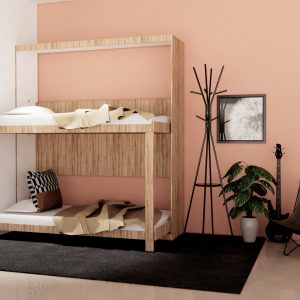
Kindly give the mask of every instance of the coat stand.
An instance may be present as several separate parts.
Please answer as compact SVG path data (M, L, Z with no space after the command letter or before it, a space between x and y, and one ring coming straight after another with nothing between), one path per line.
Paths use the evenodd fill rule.
M203 90L198 77L195 67L193 69L199 88L199 91L191 91L192 94L200 95L202 97L205 107L205 118L197 115L196 117L205 122L205 131L201 148L197 167L190 201L186 220L184 230L185 233L189 219L190 212L194 196L195 189L199 187L203 188L203 201L202 224L202 246L203 246L205 226L207 191L209 188L210 194L211 228L212 235L214 235L214 229L213 192L213 188L220 187L224 203L231 235L233 234L227 203L223 189L222 179L214 141L211 131L211 122L219 118L217 117L212 118L211 108L216 95L226 92L228 90L217 91L218 87L224 69L223 65L213 92L212 91L212 70L210 67L210 73L208 79L207 68L204 64L205 78L205 89ZM204 178L204 183L198 183L198 179L199 171L204 151L205 146L205 155ZM212 183L212 152L216 164L219 181L218 183Z

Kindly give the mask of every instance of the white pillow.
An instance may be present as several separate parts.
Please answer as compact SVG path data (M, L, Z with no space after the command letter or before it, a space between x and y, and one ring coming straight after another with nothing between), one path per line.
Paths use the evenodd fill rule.
M45 107L37 106L19 106L21 107L17 107L5 113L5 114L12 115L43 115L47 114L47 115L55 113L50 109Z
M12 206L6 209L5 210L5 211L10 212L15 212L28 213L32 213L37 212L37 208L34 205L31 199L26 199L28 200L22 200L18 202Z

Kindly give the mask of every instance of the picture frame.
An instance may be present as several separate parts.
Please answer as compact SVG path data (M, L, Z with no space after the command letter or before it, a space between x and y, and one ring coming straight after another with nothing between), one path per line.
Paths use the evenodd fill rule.
M245 95L221 95L217 96L217 143L265 143L266 139L266 126L265 122L266 118L266 94L249 94Z

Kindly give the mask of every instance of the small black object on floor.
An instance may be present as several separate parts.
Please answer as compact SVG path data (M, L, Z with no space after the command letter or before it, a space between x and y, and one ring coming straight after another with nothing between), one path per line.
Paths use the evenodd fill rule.
M185 234L179 237L174 241L157 241L155 245L156 252L152 253L144 252L144 242L140 241L81 236L74 236L10 232L0 236L0 270L7 271L98 280L168 287L240 294L266 238L258 238L254 244L247 244L243 242L241 237L234 236L210 235L205 236L205 243L202 249L201 244L201 234Z

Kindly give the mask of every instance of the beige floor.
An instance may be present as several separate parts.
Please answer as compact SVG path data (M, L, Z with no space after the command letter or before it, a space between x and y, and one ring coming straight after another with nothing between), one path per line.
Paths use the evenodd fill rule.
M88 300L94 299L127 300L178 300L198 300L202 299L209 300L235 299L292 300L300 299L300 249L298 249L288 257L282 255L283 245L266 242L241 294L237 295L187 290L136 285L120 284L115 283L54 277L16 273L0 272L0 300L41 300L54 299L58 300L62 299L71 300L79 299ZM224 276L226 276L226 270L220 270L220 272L224 272Z

